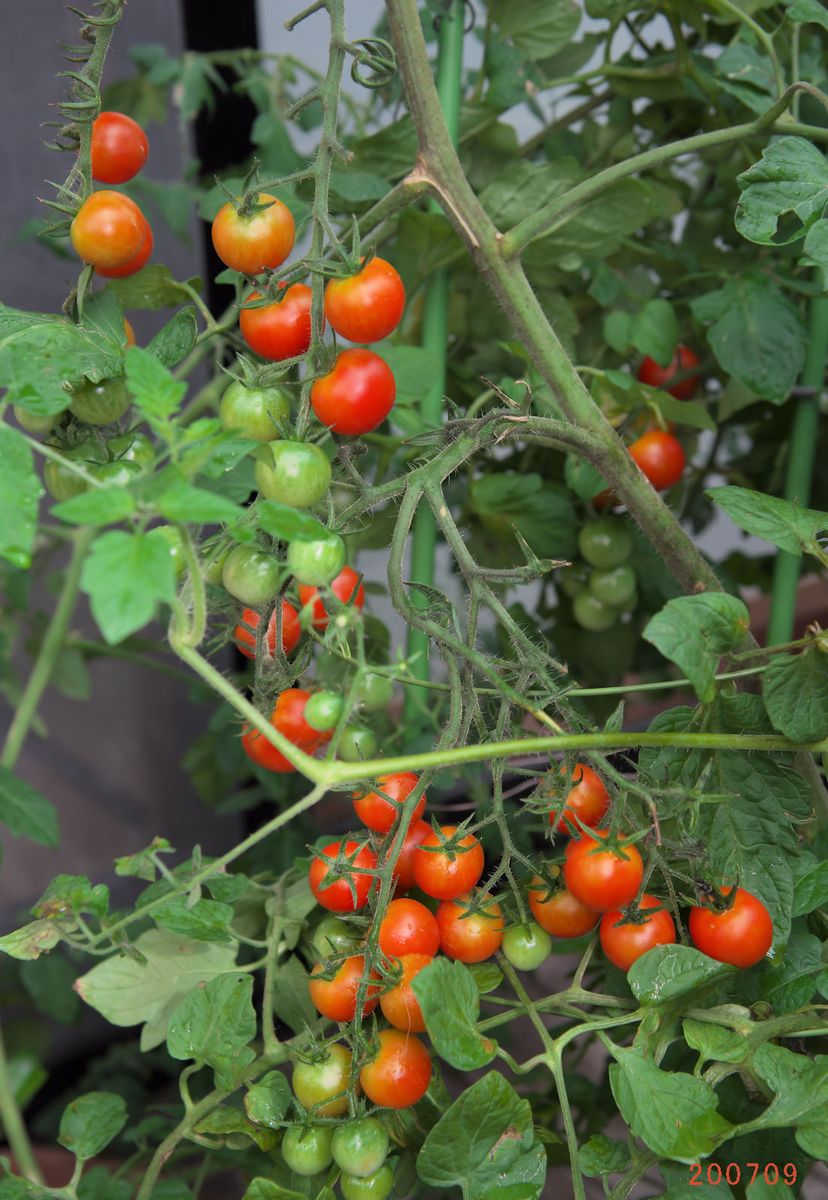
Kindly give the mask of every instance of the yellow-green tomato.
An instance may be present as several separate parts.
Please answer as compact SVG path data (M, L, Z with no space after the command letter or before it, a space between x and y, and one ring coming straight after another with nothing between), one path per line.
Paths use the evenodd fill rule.
M313 1176L328 1168L333 1160L331 1149L333 1130L329 1125L291 1125L286 1131L281 1146L282 1156L286 1165L296 1174L305 1177Z
M358 726L346 726L337 747L337 756L344 761L355 762L364 761L374 757L377 751L377 742L374 733L369 729Z
M285 440L262 447L256 451L255 477L257 486L265 498L297 508L310 507L322 499L328 491L332 475L330 461L322 449L316 444L291 440Z
M287 552L287 565L299 584L316 587L327 585L333 581L345 565L346 555L345 543L339 535L330 532L326 537L311 541L294 541L289 544Z
M13 410L15 418L20 426L28 432L36 434L45 434L54 426L57 414L40 415L28 411L19 405L14 404Z
M275 597L278 591L280 579L280 564L273 556L264 553L251 546L239 545L230 551L222 566L222 582L226 590L243 604L252 608L259 609Z
M292 1084L294 1094L304 1108L319 1116L330 1117L343 1115L348 1109L347 1091L350 1075L352 1054L346 1047L337 1043L328 1046L324 1055L310 1062L297 1062L293 1067Z
M334 1162L348 1175L364 1178L373 1175L384 1163L387 1157L389 1148L389 1137L385 1128L375 1117L366 1117L350 1121L337 1127L334 1133L331 1146Z
M234 381L223 394L218 409L219 420L226 431L235 433L244 438L261 442L269 442L280 437L279 425L288 422L290 415L290 403L288 395L278 387L264 388L249 387L240 381Z
M340 1188L344 1200L385 1200L391 1193L394 1183L394 1176L392 1168L386 1163L370 1176L364 1177L343 1174L340 1180Z
M51 496L58 501L63 501L88 490L91 485L68 465L69 461L74 462L88 474L92 474L91 466L105 462L105 451L91 438L75 446L60 449L61 460L49 458L44 466L43 477L44 485Z
M86 383L72 393L69 407L74 416L84 423L97 426L104 426L117 420L125 414L130 404L130 398L123 377L104 380L99 384Z

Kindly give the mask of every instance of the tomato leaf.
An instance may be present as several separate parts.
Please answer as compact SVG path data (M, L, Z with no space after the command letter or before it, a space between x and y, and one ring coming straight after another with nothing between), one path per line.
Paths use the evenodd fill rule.
M786 14L787 18L795 22L819 24L828 31L828 13L820 0L788 0L788 6Z
M218 1087L230 1083L255 1055L249 1046L256 1033L256 1017L252 1002L253 977L249 974L228 973L212 978L203 988L197 987L191 990L171 1016L166 1040L169 1054L176 1059L201 1061L214 1068Z
M135 510L135 499L124 487L104 487L77 495L53 505L51 512L56 516L72 524L102 526L119 522Z
M763 149L761 159L737 178L741 193L735 216L736 227L745 238L755 243L770 245L788 244L802 238L813 224L820 219L828 201L828 161L817 147L802 137L782 137L772 141ZM780 219L785 216L796 217L796 227L783 235L779 229Z
M775 729L794 742L817 741L828 736L828 655L813 647L796 656L788 655L773 656L762 678L762 691L767 712Z
M157 502L158 511L170 521L194 524L232 523L242 515L242 509L230 500L209 490L192 486L182 480L177 482L160 496Z
M743 602L722 592L673 598L649 621L642 635L666 657L677 664L691 682L700 700L706 703L712 700L716 693L715 674L721 655L739 648L749 628L749 613Z
M595 1134L579 1149L578 1164L582 1174L589 1176L602 1176L623 1172L629 1164L630 1156L628 1147L623 1143L610 1138L602 1134Z
M291 1090L285 1075L277 1071L272 1071L261 1077L257 1083L246 1091L244 1098L244 1106L249 1120L257 1124L277 1129L282 1127L285 1115L290 1107L292 1098Z
M175 574L168 543L152 534L134 534L114 530L96 540L83 566L81 581L81 589L89 595L93 614L106 641L110 644L116 644L152 620L158 601L170 602L174 596Z
M262 500L256 507L257 520L261 529L278 539L285 541L315 541L329 537L330 533L318 520L309 514L285 504L269 500Z
M793 905L792 904L792 917L801 916L828 905L828 861L813 862L805 871L795 876Z
M0 458L3 468L0 474L0 555L17 567L26 568L30 565L37 524L38 507L42 488L34 467L33 453L22 434L8 425L0 424Z
M294 954L281 963L274 979L273 1000L273 1008L278 1017L296 1033L311 1025L318 1015L309 995L308 989L307 970L299 959Z
M127 385L135 403L150 421L160 423L173 416L180 406L186 392L186 384L174 379L167 368L147 349L131 346L125 355L125 368Z
M180 304L187 297L187 293L175 279L167 267L159 264L152 264L146 266L132 276L113 280L108 284L106 290L114 293L119 300L123 309L155 310ZM198 279L187 281L198 289L201 285Z
M659 1004L671 1002L709 982L714 981L732 969L723 964L717 963L692 947L677 945L666 945L656 947L637 960L628 972L628 981L634 996L644 1004Z
M195 940L221 943L230 941L229 926L234 914L233 908L229 905L210 899L198 899L195 904L188 906L186 898L180 895L153 909L152 916L158 925L172 932Z
M61 939L60 931L54 921L42 919L30 923L0 938L0 950L13 958L25 961L37 959L40 955L54 948Z
M798 1145L818 1161L828 1159L828 1124L825 1119L828 1090L828 1056L820 1056L812 1060L785 1047L768 1043L757 1048L752 1060L752 1068L774 1094L774 1100L752 1124L753 1129L766 1129L794 1126Z
M817 536L828 528L828 514L805 508L793 502L766 495L752 490L733 486L709 488L705 494L725 511L736 524L747 532L771 542L787 552L799 556L804 551L814 554L818 550Z
M166 367L174 367L183 360L195 344L198 331L194 307L188 306L175 314L168 323L159 330L147 345L146 350L153 355Z
M80 1160L85 1160L98 1155L121 1132L128 1118L126 1103L121 1096L107 1092L90 1092L71 1102L62 1113L57 1140Z
M566 46L572 41L580 23L580 10L574 0L563 0L551 5L514 4L507 0L496 0L491 7L491 13L504 38L508 38L519 52L529 60L540 59L553 55Z
M4 824L15 837L24 837L40 845L56 848L59 843L57 812L53 804L27 783L16 776L9 768L0 766L0 823Z
M461 963L440 958L433 961L413 978L411 985L420 1005L429 1035L439 1055L458 1070L473 1070L488 1064L496 1055L497 1043L491 1039L481 1035L476 1026L480 1011L479 992L471 972Z

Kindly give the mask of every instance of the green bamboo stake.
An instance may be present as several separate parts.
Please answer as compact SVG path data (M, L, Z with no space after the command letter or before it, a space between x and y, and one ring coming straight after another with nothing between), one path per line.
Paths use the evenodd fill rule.
M448 271L442 270L431 279L426 294L423 325L423 348L429 352L437 364L435 384L422 398L420 409L426 428L440 427L443 417L443 396L446 372L449 289ZM437 72L437 88L449 135L455 144L458 140L463 52L464 0L451 0L440 20ZM437 532L434 516L427 504L421 504L414 522L409 576L412 581L432 587L434 581ZM417 679L428 680L430 673L428 638L421 630L409 629L407 651L412 673ZM406 692L406 714L409 718L422 711L427 693L410 687ZM418 592L412 592L412 598L417 607L425 608L428 604ZM431 211L441 212L439 205L433 200L429 204Z
M797 402L792 428L784 492L785 499L807 505L809 500L819 425L819 393L823 389L828 347L828 295L814 297L810 305L809 338L805 362L801 378L801 387L813 390L813 394L802 396ZM784 644L791 640L794 624L797 591L801 566L801 557L779 550L776 558L772 590L771 611L767 635L768 645ZM817 270L816 285L825 287L826 279L823 270Z

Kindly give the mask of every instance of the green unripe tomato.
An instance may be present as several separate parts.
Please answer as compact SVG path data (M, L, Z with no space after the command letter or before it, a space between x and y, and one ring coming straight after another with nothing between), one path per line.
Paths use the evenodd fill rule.
M150 535L163 539L167 545L173 562L176 577L180 578L184 572L185 566L184 551L181 533L177 527L167 524L157 526L152 530Z
M206 582L216 585L221 585L224 564L231 551L232 547L225 547L217 552L215 548L205 554L203 570L203 577Z
M359 762L373 758L377 751L377 743L375 735L371 730L357 726L346 726L339 742L337 752L338 757L344 761L351 762Z
M140 431L134 430L126 434L108 440L108 447L114 458L120 461L128 461L136 463L142 468L150 467L155 460L155 449L149 437Z
M322 499L329 490L332 474L330 461L322 449L313 443L286 440L272 443L258 449L256 453L255 476L257 486L265 498L299 508L310 507Z
M340 694L330 691L320 691L311 694L305 705L304 714L304 719L315 731L324 732L333 729L341 717L344 702Z
M20 405L14 404L13 409L15 418L20 426L28 432L36 434L44 434L51 430L59 414L39 415L28 411Z
M326 915L318 924L312 936L311 943L313 950L319 959L329 959L353 954L361 939L359 931L356 927L332 915Z
M223 394L218 409L219 420L226 431L238 434L244 438L261 442L268 442L279 437L278 424L288 421L290 414L290 399L279 387L263 388L252 388L239 381L234 381Z
M137 476L141 473L141 469L136 463L125 460L117 460L99 464L95 464L89 467L90 474L102 484L109 487L121 487L126 486Z
M274 598L278 591L281 571L278 560L248 545L240 545L232 549L223 563L222 572L222 584L228 592L246 606L259 609Z
M351 1051L338 1042L328 1046L323 1057L309 1062L297 1061L293 1067L292 1082L293 1091L300 1104L307 1110L314 1109L322 1117L341 1116L348 1111L347 1087L349 1083L352 1057Z
M590 565L603 569L611 568L625 561L630 555L632 548L632 538L628 527L621 519L610 517L602 517L588 523L581 528L579 536L579 546L582 556Z
M634 589L632 594L625 603L614 606L617 614L621 615L632 612L635 610L638 604L638 598L637 589Z
M624 606L636 592L636 576L632 567L627 563L622 563L615 567L607 569L595 569L590 572L589 581L589 588L592 594L604 603L616 607Z
M512 926L505 931L501 949L505 957L516 969L524 971L533 970L540 966L552 952L552 939L549 933L535 922L530 922L524 925Z
M588 571L584 563L575 563L570 566L561 568L555 574L555 582L568 597L574 598L588 586Z
M49 458L44 466L43 479L46 489L55 500L62 501L87 491L91 485L69 468L64 462ZM94 439L88 439L73 447L60 449L62 459L74 461L91 475L93 466L105 462L105 453Z
M599 632L609 629L614 623L618 614L617 610L607 605L589 591L585 591L576 596L573 602L573 613L576 621L583 628L592 632Z
M370 712L386 710L390 704L394 691L394 681L387 676L371 672L362 676L357 685L355 694L357 702L364 710Z
M298 583L310 586L318 587L326 585L333 581L345 565L346 555L345 543L339 535L332 533L323 538L313 541L294 541L289 544L287 552L287 565Z
M340 1180L340 1188L344 1200L386 1200L394 1186L394 1172L388 1164L384 1164L379 1170L367 1177L362 1177L343 1174Z
M82 422L97 426L107 425L119 419L125 414L130 404L130 398L123 377L104 380L97 384L87 382L71 395L69 407L74 416Z
M336 1128L332 1141L332 1152L334 1161L347 1175L365 1178L375 1174L385 1162L389 1148L389 1138L386 1129L376 1118L367 1117L351 1121Z
M297 1125L288 1126L281 1145L282 1156L286 1165L296 1174L305 1177L313 1176L328 1168L334 1159L331 1150L333 1131L331 1127L323 1125Z

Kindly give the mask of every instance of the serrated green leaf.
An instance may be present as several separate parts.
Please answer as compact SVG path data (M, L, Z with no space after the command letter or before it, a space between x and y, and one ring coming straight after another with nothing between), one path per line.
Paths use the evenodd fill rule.
M828 514L801 507L795 503L748 489L732 486L725 486L707 489L706 495L725 511L736 524L747 532L772 543L792 554L799 556L804 551L814 553L816 540L819 534L828 529Z
M169 368L176 366L183 360L195 344L198 331L194 308L188 306L176 313L166 325L162 327L147 345L146 350L165 366Z
M177 482L158 498L157 505L159 512L170 521L195 524L199 523L206 524L232 523L242 515L242 509L226 498L208 490L190 485L183 480Z
M61 939L60 932L54 921L44 919L32 922L0 938L0 951L20 960L33 960L55 947Z
M159 264L152 264L125 278L110 281L106 290L115 293L123 309L152 310L175 306L187 298L187 294L176 281L167 267Z
M329 537L329 531L315 518L306 512L275 501L263 500L258 503L256 511L259 527L274 538L285 541L315 541Z
M811 142L799 137L784 137L772 140L764 149L760 160L737 178L741 194L735 215L736 227L743 236L753 242L766 245L788 244L801 238L822 215L828 201L828 160ZM780 218L793 215L797 221L796 227L783 235L779 229Z
M34 468L33 454L22 433L8 425L0 424L0 460L3 468L0 474L0 555L19 568L30 566L36 530L38 508L42 487Z
M106 487L85 492L53 505L52 514L72 524L100 526L117 523L136 510L136 503L134 497L122 487Z
M438 957L412 979L411 986L420 1005L429 1035L438 1054L451 1065L460 1070L474 1070L492 1061L497 1051L497 1042L479 1033L477 1026L480 1010L480 993L470 972L462 963Z
M90 1092L71 1102L63 1111L57 1140L80 1160L86 1160L99 1154L120 1132L126 1124L128 1113L125 1101L121 1096L107 1092Z
M253 979L251 975L233 972L215 977L203 987L197 987L188 994L170 1018L167 1039L167 1050L174 1059L203 1061L226 1078L234 1076L236 1068L242 1068L252 1060L248 1045L256 1035L256 1017L252 1002Z
M173 416L180 406L186 392L186 384L174 379L169 371L149 350L132 345L125 355L125 370L127 386L134 401L148 419L160 422Z
M775 729L794 742L812 742L828 737L828 656L816 648L810 648L798 655L779 655L771 659L762 677L762 691L766 709Z
M9 768L0 766L0 822L5 825L15 837L24 837L40 845L56 848L59 843L57 813L53 804L27 783L16 776Z
M741 646L749 627L749 612L741 600L723 593L710 593L701 595L680 597L669 601L659 613L652 617L641 634L667 658L676 663L691 682L702 703L711 702L716 692L715 674L721 656Z
M81 588L90 598L91 609L105 640L110 644L116 644L148 623L154 616L158 602L171 602L175 588L175 570L168 544L163 539L152 535L115 531L104 534L95 541L82 569Z
M217 901L203 898L190 906L184 896L176 896L153 910L152 916L158 925L182 936L196 940L218 943L229 942L230 938L229 926L234 914L232 906Z
M635 962L628 972L628 981L634 996L644 1004L655 1004L668 1003L729 972L730 968L714 961L692 947L677 945L656 946Z
M506 0L494 0L491 9L491 14L499 27L502 36L510 40L518 51L530 59L542 59L555 54L572 41L580 23L581 14L578 5L572 0L560 0L556 4L530 5L515 5Z

